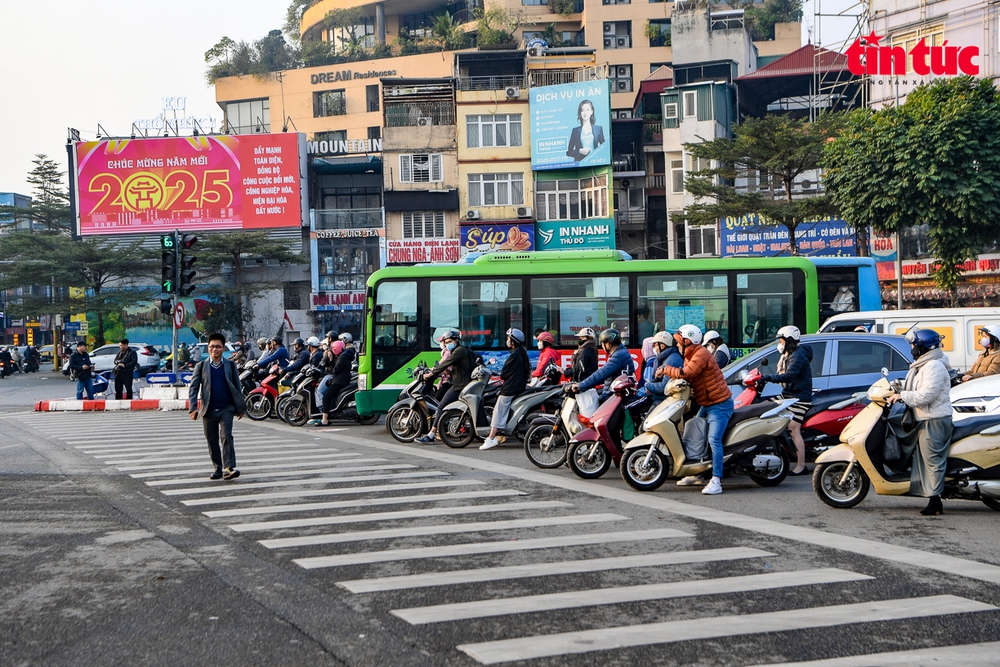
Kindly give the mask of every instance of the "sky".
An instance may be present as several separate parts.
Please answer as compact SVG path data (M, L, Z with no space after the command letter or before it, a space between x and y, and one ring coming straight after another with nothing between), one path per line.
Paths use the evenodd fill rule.
M33 193L26 179L36 153L46 154L67 171L67 127L77 128L84 140L94 140L99 123L110 135L129 136L134 120L155 118L162 113L163 98L185 97L187 116L223 118L214 98L214 88L206 84L204 54L225 35L236 41L252 41L283 25L288 0L74 0L0 0L0 165L0 192Z

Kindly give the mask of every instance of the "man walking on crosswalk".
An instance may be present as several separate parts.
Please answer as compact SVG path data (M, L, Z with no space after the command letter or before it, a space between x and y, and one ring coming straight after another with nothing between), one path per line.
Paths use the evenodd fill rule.
M232 431L234 416L241 420L246 411L246 404L240 388L239 371L233 362L223 356L226 340L222 334L214 333L209 336L208 345L209 358L199 363L194 369L189 390L189 407L191 420L202 417L211 460L216 469L209 479L216 480L223 478L230 480L238 477Z

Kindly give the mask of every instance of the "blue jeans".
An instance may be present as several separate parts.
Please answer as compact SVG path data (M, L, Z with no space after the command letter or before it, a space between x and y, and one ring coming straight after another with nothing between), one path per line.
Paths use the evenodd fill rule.
M80 401L83 397L85 391L88 400L92 400L94 395L93 384L93 380L92 377L85 380L76 379L76 399Z
M714 405L702 407L698 415L706 419L708 426L708 443L711 449L713 465L712 470L713 476L721 478L723 473L723 436L734 411L734 400L730 398L722 402Z

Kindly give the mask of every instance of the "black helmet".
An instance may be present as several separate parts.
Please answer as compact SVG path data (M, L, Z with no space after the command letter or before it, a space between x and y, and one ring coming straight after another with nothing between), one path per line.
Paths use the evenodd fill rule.
M300 348L305 346L305 341L300 337L301 338L296 338L293 342L293 346L297 348Z
M335 331L331 330L326 332L325 337L326 338L331 340L336 339L337 335Z
M619 331L613 328L604 330L600 335L599 340L601 345L608 344L617 345L621 344L621 336Z
M283 340L281 336L280 336L275 335L271 340L275 343L279 344L283 344Z

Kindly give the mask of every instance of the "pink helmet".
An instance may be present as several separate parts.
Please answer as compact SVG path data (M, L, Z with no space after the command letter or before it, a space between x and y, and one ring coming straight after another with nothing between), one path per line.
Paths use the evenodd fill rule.
M553 334L547 331L543 331L536 336L536 340L547 343L550 345L555 345L555 339Z
M335 355L339 355L345 350L345 345L341 340L337 340L332 343L332 350Z

